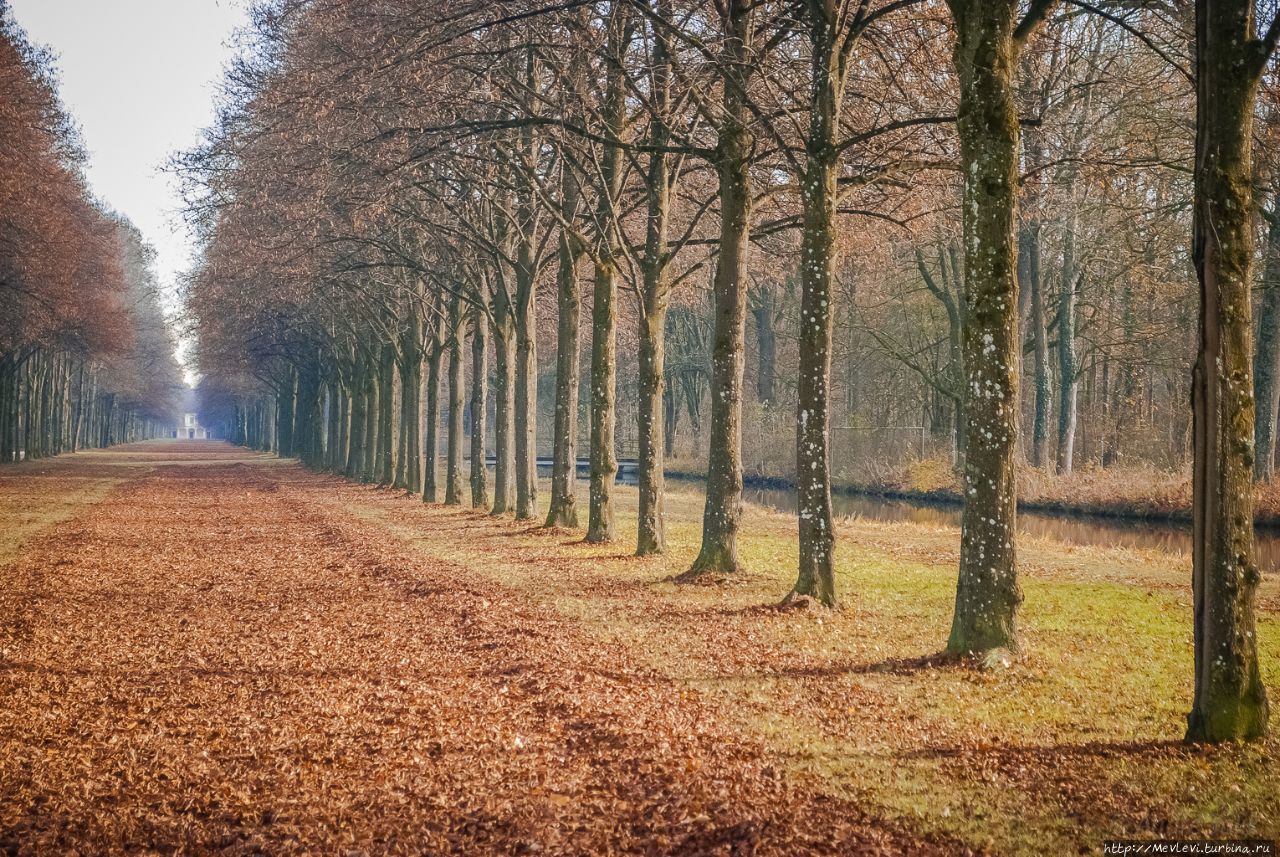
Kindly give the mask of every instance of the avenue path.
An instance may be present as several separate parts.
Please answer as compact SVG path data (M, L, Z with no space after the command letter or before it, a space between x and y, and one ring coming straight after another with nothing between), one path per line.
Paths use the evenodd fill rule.
M466 564L422 560L400 528L383 526L360 509L387 495L220 443L157 442L9 467L0 477L0 853L430 853L659 854L957 853L949 844L920 841L792 778L766 749L728 727L712 703L631 661L627 649L591 635L531 594L469 573ZM441 527L439 539L464 539L466 530ZM433 538L430 520L413 521L419 537ZM470 510L452 515L495 527ZM415 500L392 498L412 513Z

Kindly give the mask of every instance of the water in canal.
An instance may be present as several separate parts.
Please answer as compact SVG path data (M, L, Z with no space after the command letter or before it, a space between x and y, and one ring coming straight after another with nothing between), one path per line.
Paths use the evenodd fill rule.
M1125 519L1094 515L1018 511L1018 528L1020 532L1072 545L1134 548L1190 556L1191 526L1189 522ZM858 495L836 494L832 496L835 516L889 522L908 522L939 526L960 527L961 512L959 506ZM788 513L797 510L795 489L748 485L743 493L745 501ZM1280 529L1263 528L1256 531L1256 558L1261 572L1269 574L1280 574ZM668 477L668 484L696 487L702 480ZM623 471L617 479L620 484L635 485L634 472ZM550 467L539 466L540 475L550 476Z
M1091 515L1052 513L1020 510L1018 514L1018 531L1072 545L1121 547L1157 550L1189 556L1191 543L1191 522L1148 521ZM857 495L837 494L832 496L835 516L890 522L904 521L932 525L960 526L961 507ZM1256 557L1260 570L1266 573L1280 573L1280 533L1272 529L1258 529L1255 534ZM796 511L796 493L790 489L746 487L745 500L759 505L784 511Z

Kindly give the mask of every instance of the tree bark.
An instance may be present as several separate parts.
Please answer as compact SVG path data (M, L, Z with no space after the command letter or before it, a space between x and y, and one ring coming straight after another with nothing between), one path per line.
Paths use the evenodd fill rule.
M426 364L424 433L423 448L423 489L422 498L424 503L439 503L438 473L440 412L439 408L440 374L444 348L437 330L428 344L425 359ZM439 322L432 322L434 331Z
M576 271L579 255L570 236L562 232L558 253L557 288L557 363L553 444L553 462L549 508L545 526L576 528L578 524L575 488L576 483L579 379L579 323L580 307Z
M955 61L960 81L958 124L964 180L964 271L966 307L964 336L966 427L961 552L955 611L947 649L953 655L1017 649L1016 612L1022 597L1016 574L1015 545L1016 489L1014 463L1017 434L1018 307L1014 232L1016 205L1019 127L1012 83L1019 46L1015 33L1017 0L949 0L957 26Z
M714 285L715 313L712 355L711 420L701 548L690 569L678 579L689 581L706 574L726 574L741 571L736 542L742 515L741 419L742 415L747 260L751 212L750 161L752 145L751 114L745 95L753 68L749 49L754 5L744 0L726 0L726 28L722 60L724 103L715 156L720 196L720 232Z
M465 333L461 310L461 300L455 295L451 300L449 314L448 363L449 397L445 505L461 505L463 501L462 494L462 481L463 410L465 400L463 354L463 340Z
M488 509L489 505L486 452L487 394L488 371L487 360L487 337L488 323L484 314L477 309L472 320L472 381L470 405L471 420L470 471L471 501L473 509Z
M1073 470L1075 438L1077 422L1078 384L1075 345L1075 319L1076 297L1079 275L1075 260L1075 234L1078 224L1078 216L1075 211L1075 192L1068 195L1072 208L1063 237L1063 263L1058 305L1058 439L1056 459L1056 469L1059 474L1070 474Z
M796 463L799 558L797 580L789 597L808 596L827 606L836 607L834 523L831 498L829 438L833 292L836 258L837 175L839 160L837 138L844 88L840 43L842 39L826 3L808 2L805 7L810 21L812 79L806 173L802 190L801 308L797 402ZM760 359L763 371L766 358L763 346Z
M387 344L382 347L379 370L377 470L376 478L379 485L384 487L392 485L394 458L393 404L394 358L394 350L393 345Z
M514 473L513 436L515 432L513 421L515 408L514 373L515 365L515 329L508 311L502 310L501 299L495 309L494 345L496 369L494 446L495 456L494 491L492 514L501 515L514 511Z
M758 296L751 308L756 339L758 364L757 369L757 400L764 405L773 404L776 397L776 365L777 337L775 329L775 296L765 288Z
M1255 360L1255 400L1257 413L1254 479L1263 483L1274 476L1277 416L1280 411L1280 193L1276 193L1271 209L1266 215L1268 226L1264 271L1261 286L1261 297Z
M1045 310L1045 299L1040 268L1040 223L1035 220L1024 225L1019 240L1020 286L1028 292L1029 320L1032 334L1034 399L1031 453L1030 460L1033 467L1044 468L1047 458L1047 437L1050 414L1051 384L1049 369L1048 335Z
M664 456L670 453L670 442L674 437L674 413L670 418L670 436L667 432L665 377L665 331L670 289L667 274L669 247L668 242L671 208L671 166L669 156L663 149L670 143L670 130L667 121L651 121L650 129L651 152L645 184L647 211L646 245L642 265L643 282L638 315L638 470L637 557L665 553ZM672 96L672 71L669 37L664 29L654 28L651 60L653 93L651 99L656 118L660 120L670 115ZM670 0L657 0L658 15L670 16Z
M532 248L529 248L529 257L521 262L521 268L528 266L529 281L518 309L516 341L515 394L515 461L516 503L515 516L517 520L531 520L539 515L536 458L537 389L536 302L534 294Z
M1266 54L1254 36L1253 0L1199 0L1196 5L1197 111L1193 255L1200 286L1199 344L1192 379L1193 441L1193 527L1194 699L1186 735L1188 741L1250 740L1266 734L1269 707L1258 667L1254 600L1260 576L1254 561L1252 472L1254 415L1251 334L1253 227L1251 136L1255 98Z
M615 304L617 287L617 272L611 258L598 261L595 270L592 316L593 325L591 374L590 473L588 526L585 541L592 543L608 542L614 538L614 519L612 498L617 465L614 445L616 382Z

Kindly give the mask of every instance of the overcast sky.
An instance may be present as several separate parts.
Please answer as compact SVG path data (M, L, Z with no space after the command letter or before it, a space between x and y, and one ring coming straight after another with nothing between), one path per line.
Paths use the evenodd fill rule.
M222 70L231 55L231 35L246 22L245 0L9 0L13 15L33 42L49 47L57 55L63 102L81 128L90 157L87 174L97 195L130 218L157 250L160 280L170 294L177 275L191 264L191 251L178 215L179 198L172 177L159 171L173 151L190 147L213 119L213 101Z

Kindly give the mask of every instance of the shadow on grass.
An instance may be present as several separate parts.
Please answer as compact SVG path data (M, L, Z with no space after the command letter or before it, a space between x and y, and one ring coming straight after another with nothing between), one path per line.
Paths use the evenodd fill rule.
M1052 760L1062 761L1101 758L1114 758L1172 754L1177 755L1194 754L1199 748L1174 739L1150 739L1144 740L1091 741L1055 744L1009 744L1005 743L974 747L956 746L929 746L899 754L903 759L955 759L979 756L1004 757L1012 759L1033 758L1041 762Z

